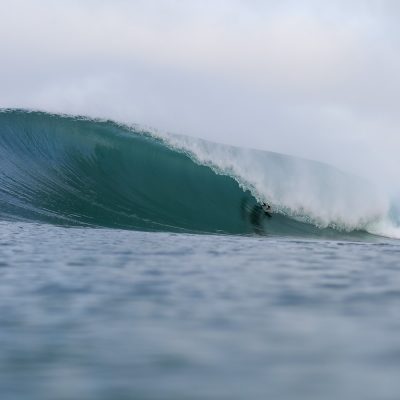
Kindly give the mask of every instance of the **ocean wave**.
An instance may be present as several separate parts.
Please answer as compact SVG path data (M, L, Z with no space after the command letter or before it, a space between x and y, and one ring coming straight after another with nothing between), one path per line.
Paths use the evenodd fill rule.
M396 237L399 230L390 218L391 202L369 183L324 164L269 152L231 147L183 136L156 133L108 121L20 110L1 110L0 115L0 218L10 220L26 220L71 226L108 227L156 231L177 231L243 234L258 233L262 234L340 236L365 232ZM273 216L269 219L258 205L266 201L272 206Z

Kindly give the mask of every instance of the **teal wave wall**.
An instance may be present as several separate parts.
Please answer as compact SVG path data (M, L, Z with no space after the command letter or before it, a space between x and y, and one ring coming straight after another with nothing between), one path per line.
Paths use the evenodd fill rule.
M232 177L217 173L208 166L194 162L189 155L170 147L162 140L148 133L112 122L20 110L3 110L0 114L0 219L41 222L70 226L107 227L154 231L225 233L236 234L330 235L345 235L332 229L321 229L281 214L275 214L268 219L260 209L256 200L249 190L244 190Z

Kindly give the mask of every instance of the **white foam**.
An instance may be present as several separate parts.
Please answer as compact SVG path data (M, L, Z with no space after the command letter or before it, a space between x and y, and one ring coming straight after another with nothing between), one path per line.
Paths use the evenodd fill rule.
M390 206L389 197L375 186L365 180L338 170L325 164L284 155L261 151L234 147L210 142L190 137L167 134L162 136L169 146L189 154L198 163L210 166L215 172L228 175L236 179L242 188L250 190L257 200L269 202L275 211L299 220L311 223L321 228L330 227L345 231L358 230L365 230L375 234L392 237L400 237L400 230L388 221Z
M370 233L375 235L384 236L390 238L396 239L400 239L400 227L395 224L394 222L387 219L383 219L379 221L368 226L366 230Z

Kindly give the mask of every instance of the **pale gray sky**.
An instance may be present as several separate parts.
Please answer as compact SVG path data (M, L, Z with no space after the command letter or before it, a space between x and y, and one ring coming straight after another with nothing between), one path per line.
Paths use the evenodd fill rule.
M109 118L151 126L161 131L170 131L232 144L288 153L329 162L351 171L380 178L396 187L400 170L400 77L400 2L385 0L312 1L204 0L109 0L49 1L0 0L0 107L23 107Z

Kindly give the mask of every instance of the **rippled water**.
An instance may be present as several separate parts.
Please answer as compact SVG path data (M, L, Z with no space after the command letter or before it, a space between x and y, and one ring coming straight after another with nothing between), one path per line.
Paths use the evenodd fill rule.
M398 399L400 391L400 247L398 242L379 239L373 242L318 241L271 237L255 237L132 232L119 230L63 228L45 225L0 222L0 391L2 399L114 399Z

